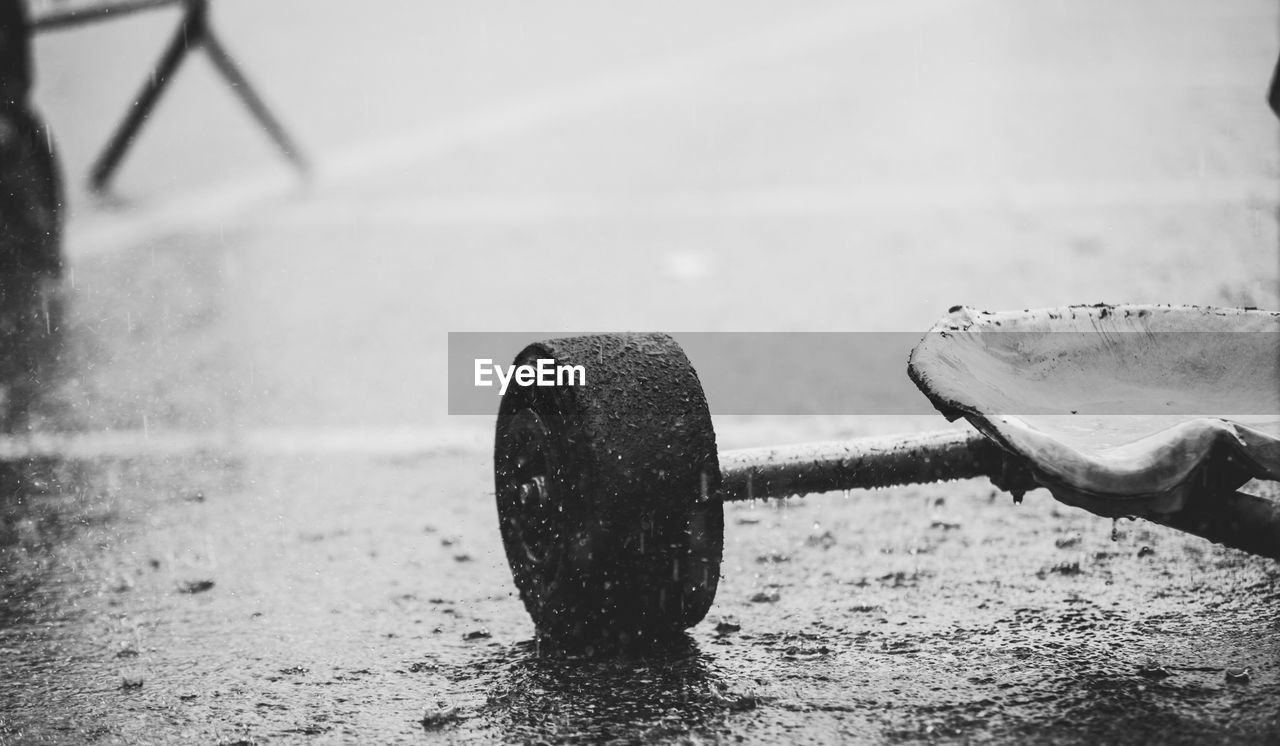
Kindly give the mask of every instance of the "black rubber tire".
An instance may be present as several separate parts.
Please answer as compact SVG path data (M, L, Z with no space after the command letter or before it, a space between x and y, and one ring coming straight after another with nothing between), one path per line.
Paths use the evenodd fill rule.
M5 280L4 287L30 284L37 275L56 277L60 275L63 264L61 245L63 192L58 164L47 129L33 111L19 107L0 107L0 276Z
M559 365L582 365L586 384L545 387L511 385L501 402L495 437L495 491L503 541L516 586L542 640L573 651L604 652L669 641L706 616L718 584L723 545L723 518L715 437L705 397L695 371L675 340L661 334L611 334L552 340L530 345L517 356L515 364L534 364L539 359L552 359Z

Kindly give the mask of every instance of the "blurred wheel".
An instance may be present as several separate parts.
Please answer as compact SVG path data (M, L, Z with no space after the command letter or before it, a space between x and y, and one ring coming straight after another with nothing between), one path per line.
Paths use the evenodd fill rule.
M61 270L62 185L48 132L33 113L18 107L0 108L0 272L7 276L6 287L22 282L21 278L37 275L56 276Z

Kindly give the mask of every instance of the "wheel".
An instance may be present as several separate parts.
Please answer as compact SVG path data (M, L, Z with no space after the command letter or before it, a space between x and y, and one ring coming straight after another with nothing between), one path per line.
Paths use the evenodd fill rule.
M715 437L700 381L677 342L663 334L611 334L552 340L529 345L514 363L535 365L540 358L554 360L556 365L582 366L586 383L540 387L511 384L501 402L495 435L495 494L505 549L517 588L541 640L570 650L598 652L668 641L703 618L715 597L723 546L723 518Z
M0 213L4 218L0 223L0 273L5 281L0 294L12 294L11 288L33 285L38 274L56 278L64 265L61 250L62 211L62 189L58 166L47 130L33 112L17 107L0 109Z

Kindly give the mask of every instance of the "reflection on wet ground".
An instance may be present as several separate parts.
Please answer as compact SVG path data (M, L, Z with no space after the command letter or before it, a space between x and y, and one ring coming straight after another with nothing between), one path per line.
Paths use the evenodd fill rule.
M29 414L38 396L50 389L58 372L64 334L64 312L65 292L59 281L47 276L24 274L5 274L0 279L0 403L0 433L11 434L25 431Z
M604 660L563 657L540 652L533 642L516 643L487 653L445 674L489 691L482 705L472 713L493 735L517 742L535 741L596 743L622 739L655 742L679 736L701 735L707 737L726 730L729 714L756 707L754 696L735 693L717 672L715 657L702 653L695 641L687 639L668 648L641 656Z
M531 742L788 740L1138 742L1265 741L1280 736L1280 570L1273 564L1146 524L1102 521L1055 505L1039 492L1017 508L979 482L729 507L724 581L712 614L683 644L646 658L595 660L558 657L530 643L530 624L511 586L486 485L488 455L463 451L407 457L268 455L227 450L164 456L29 461L10 469L0 515L0 711L0 741L252 743L323 736L337 740Z

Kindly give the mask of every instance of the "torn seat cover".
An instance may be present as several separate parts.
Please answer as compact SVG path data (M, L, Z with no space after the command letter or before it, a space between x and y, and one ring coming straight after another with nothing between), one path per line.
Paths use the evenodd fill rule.
M963 417L1029 468L1033 478L1061 501L1105 516L1168 514L1180 510L1189 500L1237 489L1253 478L1280 480L1280 314L1255 310L1153 305L1097 305L995 313L958 306L932 328L912 352L908 370L913 381L949 420Z

